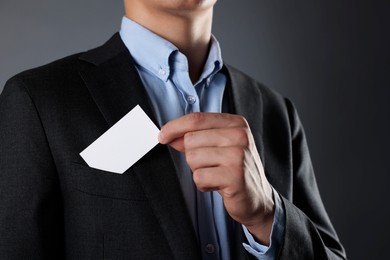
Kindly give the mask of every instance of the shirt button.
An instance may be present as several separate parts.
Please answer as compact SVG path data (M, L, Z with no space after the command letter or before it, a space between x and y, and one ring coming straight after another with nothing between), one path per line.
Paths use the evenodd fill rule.
M164 69L160 68L159 72L158 72L160 76L165 76L166 75L166 71Z
M215 252L215 248L213 244L207 244L205 248L207 253L209 254L213 254Z
M211 77L207 78L206 83L207 88L209 86L211 82L211 78L209 78Z
M190 104L194 104L196 101L196 97L190 95L188 96L187 97L187 102Z

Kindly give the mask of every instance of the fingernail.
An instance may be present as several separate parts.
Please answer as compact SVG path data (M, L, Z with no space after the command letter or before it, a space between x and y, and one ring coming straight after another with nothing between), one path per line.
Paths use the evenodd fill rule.
M158 140L161 144L162 143L164 136L164 135L161 130L158 135Z

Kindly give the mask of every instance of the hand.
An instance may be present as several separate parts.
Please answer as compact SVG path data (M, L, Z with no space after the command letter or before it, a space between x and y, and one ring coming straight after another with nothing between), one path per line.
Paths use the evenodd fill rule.
M168 144L177 150L185 153L187 162L193 173L193 179L195 184L200 191L218 191L222 196L226 210L234 220L246 226L253 236L262 244L269 245L269 237L273 222L274 204L271 186L265 176L263 166L257 150L249 127L244 117L238 115L215 113L192 113L171 121L162 127L159 136L160 143Z

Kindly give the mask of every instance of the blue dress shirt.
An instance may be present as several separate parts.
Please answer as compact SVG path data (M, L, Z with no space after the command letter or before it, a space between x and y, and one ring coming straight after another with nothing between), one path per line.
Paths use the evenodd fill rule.
M133 58L142 81L150 98L155 114L160 127L171 120L193 112L221 112L223 105L223 95L227 78L221 71L223 64L219 45L216 39L212 36L209 54L202 73L198 81L194 85L190 79L187 58L174 45L133 21L125 17L122 20L120 33L121 37ZM203 259L218 259L229 260L231 231L233 222L224 207L222 198L218 192L201 192L197 190L192 179L192 174L183 154L170 148L171 155L177 171L185 201L200 244ZM263 246L255 241L252 236L243 225L243 229L249 244L243 243L244 248L259 259L274 259L277 249L280 245L284 230L284 215L279 195L274 190L275 210L274 223L272 229L270 247Z

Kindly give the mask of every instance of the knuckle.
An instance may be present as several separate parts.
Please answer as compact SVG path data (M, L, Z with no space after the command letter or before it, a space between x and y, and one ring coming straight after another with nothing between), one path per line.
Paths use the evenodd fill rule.
M213 115L215 118L215 120L225 120L229 119L230 114L229 116L229 114L221 113L213 113Z
M194 163L196 159L196 150L187 150L185 154L187 163L190 165Z
M233 167L235 168L235 172L238 172L242 170L245 166L245 158L246 154L244 149L240 147L238 147L234 149L236 151L233 151L233 158L231 161L231 167Z
M194 134L195 133L189 132L185 134L184 137L184 145L187 149L188 148L190 147L193 140Z
M210 191L210 189L201 187L200 189L198 186L198 190L202 192L206 192Z
M193 112L195 113L191 113L188 118L189 118L190 123L194 126L196 126L201 123L205 121L205 115L203 113L199 112Z
M230 188L228 190L227 188L224 192L224 197L227 198L233 198L237 196L238 196L239 193L238 190Z
M207 187L205 187L203 175L201 170L197 170L193 172L193 180L198 189L200 190L204 189L203 190Z
M230 155L234 158L236 158L236 160L242 162L240 161L244 161L245 157L245 150L241 147L232 147L231 150L232 155Z
M236 118L237 121L239 125L244 127L248 126L248 123L245 117L241 115L237 115Z
M239 144L245 147L247 147L249 144L249 138L248 134L249 134L247 129L245 128L237 128L236 131L236 137L239 142Z

